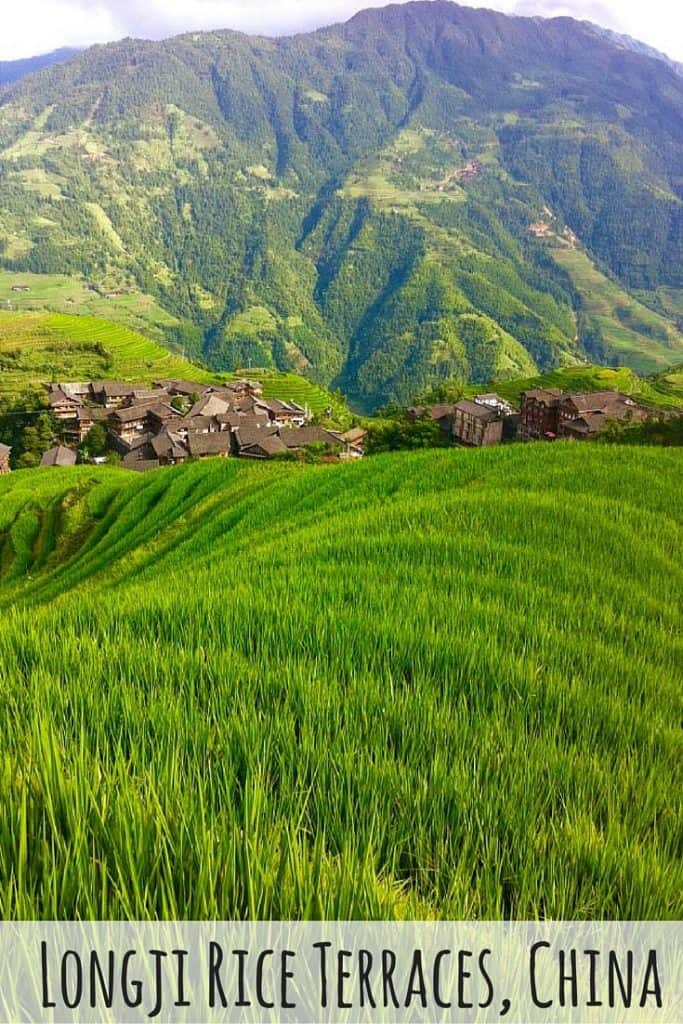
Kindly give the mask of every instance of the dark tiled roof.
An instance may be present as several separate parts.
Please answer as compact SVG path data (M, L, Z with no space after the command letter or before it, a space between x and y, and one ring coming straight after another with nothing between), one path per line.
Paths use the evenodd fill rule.
M148 411L150 416L155 418L162 422L166 422L174 420L180 420L183 418L181 413L169 404L165 403L161 403L161 404L150 407Z
M241 424L235 432L235 436L239 447L243 447L253 443L260 443L264 437L273 436L277 434L277 426L270 427L266 426L260 427Z
M60 389L52 389L48 396L48 402L51 408L60 405L67 404L71 406L78 407L82 405L81 399L69 395Z
M103 393L108 397L124 397L133 394L136 386L134 384L118 381L99 381L92 384L93 393Z
M558 400L565 396L561 389L553 388L548 389L539 388L532 389L522 392L522 396L526 398L532 398L550 404L557 404Z
M487 422L491 422L499 418L497 411L486 406L478 404L467 399L464 399L455 404L455 409L480 420Z
M183 426L188 430L196 432L208 432L212 426L217 430L219 425L217 420L214 416L206 415L201 415L192 417L188 415L182 419Z
M229 454L231 450L231 434L227 431L222 432L206 433L201 433L189 432L187 442L189 451L192 456L210 455L222 455Z
M203 395L207 390L208 385L195 382L180 380L162 380L154 382L156 386L162 387L179 395L189 396L195 394L199 396Z
M209 394L200 398L193 406L187 414L187 418L193 418L199 416L211 416L228 412L230 407L230 401L217 394Z
M309 427L281 429L280 437L286 447L291 449L303 447L310 444L323 444L333 447L345 447L345 441L340 435L320 427L313 426Z
M156 455L160 458L164 457L176 460L187 458L188 454L188 450L183 443L180 437L172 431L164 430L151 439L151 445Z
M41 466L52 467L64 467L76 465L77 457L76 452L71 449L64 446L58 445L46 452L43 456L41 462Z
M127 457L122 460L122 467L139 472L144 472L160 468L160 464L158 459L130 459Z
M240 444L240 454L247 456L254 454L262 453L267 456L279 454L288 451L286 446L277 434L267 434L264 432L261 436L247 444Z
M219 425L229 427L233 429L237 429L246 417L241 417L237 412L227 412L229 413L218 414L215 419Z
M303 414L305 410L296 403L282 400L275 398L264 400L260 400L263 405L267 406L270 410L276 414L285 412L290 414L297 415Z
M363 441L367 435L367 430L361 427L355 427L346 431L342 436L344 440L352 444L357 444Z
M122 423L127 423L145 419L150 410L150 406L144 405L136 405L125 408L117 409L110 414L111 418L117 420Z
M422 406L410 407L407 411L410 418L419 419L427 414L433 421L438 421L452 415L455 407L453 404L443 403L430 406Z
M79 422L99 422L105 420L108 415L108 411L100 407L80 406L77 410L76 414Z
M129 466L137 462L155 460L157 456L153 446L149 435L145 435L144 439L140 439L139 443L131 447L122 460L122 465Z
M612 391L601 391L589 393L572 394L566 395L565 402L571 402L579 412L595 412L622 407L631 408L637 405L630 397L621 393Z

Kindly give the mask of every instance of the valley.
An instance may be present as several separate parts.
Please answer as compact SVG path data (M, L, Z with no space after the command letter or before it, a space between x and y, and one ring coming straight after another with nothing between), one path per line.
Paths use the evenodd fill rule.
M320 386L342 391L358 411L370 412L446 380L479 384L593 362L653 373L683 360L680 161L683 79L664 61L634 50L583 23L512 18L440 2L362 12L346 24L270 42L222 31L155 42L130 41L85 52L37 77L29 76L0 92L0 301L17 308L100 315L140 331L221 373L252 365L301 374ZM551 209L556 236L574 239L569 249L531 230Z

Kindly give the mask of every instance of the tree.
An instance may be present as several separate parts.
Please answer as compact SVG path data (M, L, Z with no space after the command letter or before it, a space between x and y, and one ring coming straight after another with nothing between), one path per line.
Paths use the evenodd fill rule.
M102 424L95 424L90 430L86 436L81 446L81 451L84 457L100 457L106 454L108 446L108 437L106 427Z
M43 412L38 415L33 423L25 427L22 433L20 445L21 449L18 465L22 468L38 465L44 452L50 449L53 443L55 431L55 424L49 412Z
M367 454L376 454L388 451L442 447L449 444L449 439L437 422L434 421L426 414L416 420L408 419L405 415L400 419L385 422L379 426L370 428L366 448Z
M444 404L454 404L461 400L463 396L463 387L462 383L456 380L449 380L435 385L420 394L415 403L419 405Z

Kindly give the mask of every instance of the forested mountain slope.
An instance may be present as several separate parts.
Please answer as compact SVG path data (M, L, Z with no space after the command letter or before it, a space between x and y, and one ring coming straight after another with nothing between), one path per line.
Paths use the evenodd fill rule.
M7 85L18 81L22 78L55 64L62 64L80 52L80 48L64 47L48 53L20 59L5 61L0 61L0 86Z
M408 398L430 381L456 376L472 382L533 373L591 358L651 371L679 361L683 352L683 79L663 61L623 48L581 22L508 17L436 1L363 12L344 25L278 41L226 32L189 35L158 43L131 41L93 48L63 66L31 77L0 95L0 259L7 270L69 275L110 296L114 317L118 291L146 293L181 323L162 328L216 368L274 364L341 387L364 406ZM605 302L591 305L596 277ZM15 306L29 299L2 292Z

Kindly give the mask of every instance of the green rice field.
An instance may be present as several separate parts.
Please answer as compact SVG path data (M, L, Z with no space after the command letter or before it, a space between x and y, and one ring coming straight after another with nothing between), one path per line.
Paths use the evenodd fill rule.
M0 480L0 918L373 918L681 918L683 885L681 794L683 473L679 450L583 446L559 442L479 451L447 450L379 456L346 466L260 465L217 459L137 476L111 467L21 471Z
M12 400L49 382L109 379L133 380L148 383L155 379L174 377L208 382L214 379L214 375L170 352L155 342L124 326L86 315L78 316L55 313L22 313L0 312L0 398Z
M239 376L261 379L265 396L295 401L319 414L331 406L336 419L341 422L350 417L344 399L299 376L274 370L245 370L239 374L216 374L184 359L130 328L94 316L51 313L16 313L0 311L0 400L15 401L30 392L42 392L42 385L54 381L71 381L111 379L149 383L156 379L177 378L205 383L216 383Z

